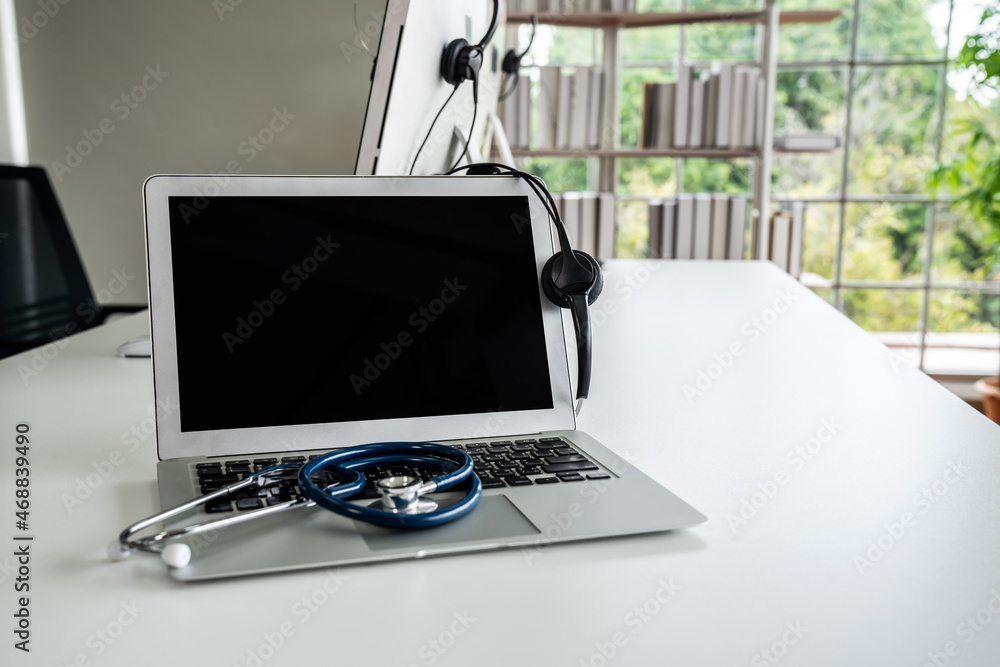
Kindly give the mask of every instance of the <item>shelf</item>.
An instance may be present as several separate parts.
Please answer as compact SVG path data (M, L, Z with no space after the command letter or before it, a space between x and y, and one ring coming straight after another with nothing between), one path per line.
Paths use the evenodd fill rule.
M539 23L560 26L590 28L613 27L633 28L706 23L764 23L766 19L766 12L758 10L735 10L733 11L718 11L621 13L617 12L575 13L545 12L536 14ZM805 23L826 23L843 15L843 10L792 10L779 12L779 24ZM531 14L508 14L507 24L518 24L531 23Z
M575 158L600 157L633 158L662 157L685 158L707 158L726 159L759 157L759 149L684 148L658 149L641 149L635 148L613 149L522 149L512 148L512 154L516 157L552 157Z
M597 157L636 158L656 157L720 159L753 158L759 157L760 153L759 149L686 148L654 149L625 148L621 149L535 149L511 148L514 157L546 157L579 158ZM830 153L837 149L821 150L797 150L775 149L774 154L797 154Z

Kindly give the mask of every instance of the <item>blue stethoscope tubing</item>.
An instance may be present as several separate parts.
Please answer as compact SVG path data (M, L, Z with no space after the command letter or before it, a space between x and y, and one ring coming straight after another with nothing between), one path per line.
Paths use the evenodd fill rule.
M253 473L239 481L139 521L126 528L109 546L108 553L111 560L124 560L134 550L158 553L168 566L174 568L184 567L190 561L191 549L179 540L211 530L223 528L287 510L318 505L339 515L384 527L408 529L433 527L462 517L475 507L482 494L482 483L474 471L474 463L467 453L459 449L434 443L414 442L389 442L355 446L329 452L301 465L288 463L278 464ZM279 479L290 479L294 475L304 497L218 519L165 530L145 537L135 537L139 532L190 511L205 503L252 486L261 488ZM367 479L358 470L375 466L395 466L400 465L432 466L444 470L442 474L426 481L402 475L403 486L397 490L404 501L400 511L387 506L369 507L347 502L364 488ZM430 501L420 508L419 497L425 494L445 490L466 479L471 480L471 487L459 501L439 509ZM328 484L331 473L340 479L337 484Z
M422 442L387 442L355 446L331 451L308 462L301 467L298 474L298 484L303 494L318 505L339 515L389 528L426 528L440 525L462 517L475 507L482 493L482 484L473 469L474 463L466 452L449 446ZM376 466L411 465L440 465L448 463L457 467L425 482L434 486L434 491L442 491L466 479L471 479L472 487L460 501L443 508L419 514L396 513L346 502L348 498L359 492L364 485L364 477L334 486L321 486L312 479L321 470L338 474L346 480L357 474L339 474L338 469L350 471Z

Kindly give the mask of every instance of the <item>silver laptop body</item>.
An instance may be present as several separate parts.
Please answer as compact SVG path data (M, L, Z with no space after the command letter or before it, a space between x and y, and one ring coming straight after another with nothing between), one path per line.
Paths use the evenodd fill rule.
M490 481L477 508L459 520L437 528L403 531L369 526L316 508L291 511L192 539L192 564L171 573L177 579L192 580L516 547L538 550L553 543L670 530L701 523L704 516L577 428L563 313L542 294L537 277L553 250L551 226L541 202L524 182L512 177L369 177L155 176L144 187L157 422L158 475L161 506L170 508L203 492L198 464L235 471L288 457L306 457L345 446L384 441L431 441L470 447L484 481L514 479L483 458L494 451L521 472L519 486ZM587 461L567 471L561 461ZM445 504L457 494L448 491L436 499Z

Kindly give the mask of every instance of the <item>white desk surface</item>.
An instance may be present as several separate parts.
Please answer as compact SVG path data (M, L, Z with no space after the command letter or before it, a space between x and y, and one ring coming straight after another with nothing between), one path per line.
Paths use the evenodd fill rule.
M707 524L672 533L529 550L508 551L187 585L170 581L158 559L141 554L116 565L105 560L105 547L126 524L157 510L150 361L114 358L116 345L147 330L146 315L140 314L0 363L0 507L4 507L1 560L3 665L361 665L753 665L999 665L1000 661L1000 429L895 356L818 298L769 264L617 261L608 264L606 291L594 308L595 362L592 394L579 425L709 516ZM15 649L16 537L30 534L30 655ZM15 426L30 424L31 484L30 530L15 529ZM735 342L743 346L728 368L710 366ZM685 384L696 388L701 369L703 394L685 396Z

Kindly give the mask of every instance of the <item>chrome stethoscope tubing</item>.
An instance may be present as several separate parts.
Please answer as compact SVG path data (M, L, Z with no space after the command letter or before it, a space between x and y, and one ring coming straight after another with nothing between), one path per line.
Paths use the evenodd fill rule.
M421 528L439 525L463 516L473 508L481 496L482 484L474 473L472 459L462 450L433 443L392 442L364 445L331 451L305 464L278 464L250 474L244 479L139 521L126 528L107 549L111 560L124 560L135 550L158 553L167 565L174 568L184 567L190 562L191 550L182 540L205 532L215 531L287 510L320 506L343 516L391 528ZM141 532L157 524L195 509L201 505L247 488L262 488L295 478L304 496L275 505L229 515L221 518L163 531L144 537L135 537ZM453 468L427 481L411 476L396 476L378 480L375 485L381 499L375 505L367 507L346 501L364 488L365 478L358 470L378 466L391 466L418 465ZM424 496L435 491L442 491L468 478L472 479L472 487L460 501L443 508Z

